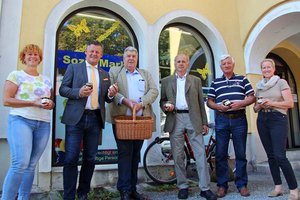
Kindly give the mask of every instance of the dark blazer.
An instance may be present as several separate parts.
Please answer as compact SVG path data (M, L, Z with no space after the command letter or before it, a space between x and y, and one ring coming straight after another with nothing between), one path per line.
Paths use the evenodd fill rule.
M189 110L189 115L195 132L199 134L202 133L203 125L208 125L207 118L204 103L203 96L201 79L192 75L187 75L186 78L185 91L185 95ZM166 101L170 101L175 107L176 103L177 81L176 75L172 75L165 78L161 80L161 96L160 103L161 109L165 112L163 107ZM167 115L165 124L164 129L165 132L172 132L175 126L176 120L176 112L166 112L166 116Z
M88 78L87 74L86 63L84 62L79 64L70 64L67 69L62 81L59 91L60 95L64 97L68 98L64 112L62 118L62 123L69 125L76 125L79 121L84 113L85 107L87 101L87 97L79 97L79 92L80 88L88 82ZM99 68L98 69L100 85L99 91L98 98L100 109L99 116L101 116L101 127L104 128L105 122L105 102L111 103L113 99L108 98L108 89L111 85L110 78L108 72L107 72Z

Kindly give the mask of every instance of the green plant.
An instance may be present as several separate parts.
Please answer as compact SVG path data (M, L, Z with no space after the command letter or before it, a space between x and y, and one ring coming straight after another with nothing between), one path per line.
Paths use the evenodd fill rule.
M108 190L104 188L100 188L102 187L98 188L95 188L91 191L90 192L88 196L89 199L92 200L111 200L111 199L119 197L119 192L113 192Z
M171 191L178 189L177 188L176 184L156 184L158 185L153 185L152 187L148 187L147 186L146 191L158 192Z

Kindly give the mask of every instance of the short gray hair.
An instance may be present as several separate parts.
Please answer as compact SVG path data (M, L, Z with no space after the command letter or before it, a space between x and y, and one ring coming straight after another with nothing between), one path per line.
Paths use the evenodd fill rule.
M131 46L127 46L129 47L125 48L123 56L124 58L126 56L128 51L131 52L135 52L137 55L138 57L138 51L135 47Z
M235 61L234 59L231 55L227 54L223 54L225 55L221 55L220 60L220 67L222 65L222 61L228 58L230 58L232 61L234 65Z

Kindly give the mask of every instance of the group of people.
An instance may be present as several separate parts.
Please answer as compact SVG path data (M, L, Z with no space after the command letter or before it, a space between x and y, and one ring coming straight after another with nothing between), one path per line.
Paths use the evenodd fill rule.
M245 112L245 108L255 102L254 111L258 112L257 125L260 138L267 154L271 173L275 187L267 196L272 197L281 196L283 192L280 170L281 169L286 179L290 190L289 200L299 199L297 182L291 165L286 156L286 145L288 127L287 116L287 110L293 107L293 101L290 88L286 81L275 75L275 62L270 59L262 60L261 67L263 78L256 86L256 97L254 90L246 77L234 73L234 59L229 55L221 56L220 65L223 75L212 82L208 95L207 106L216 111L215 123L216 137L216 171L218 188L215 194L210 188L210 177L206 161L204 140L203 136L208 133L208 124L203 97L201 79L188 74L189 58L186 54L178 54L174 60L176 70L174 74L162 79L160 105L162 110L166 115L164 131L169 132L176 173L179 199L188 199L188 184L184 162L184 133L186 132L196 158L196 164L199 180L200 196L210 200L224 197L228 190L228 145L231 137L234 145L236 163L235 184L241 196L249 196L247 171L246 144L248 126ZM109 103L107 120L112 123L112 127L118 150L118 179L117 186L122 200L137 199L135 200L151 199L137 191L138 171L143 140L122 140L117 137L114 117L120 115L132 115L133 107L137 116L151 116L155 119L152 105L159 93L156 84L148 71L137 68L138 58L138 50L133 47L128 47L124 50L123 59L124 67L112 67L108 73L99 67L99 62L103 54L103 47L98 41L88 43L85 53L85 62L78 64L69 64L59 89L60 95L67 98L66 106L63 114L62 121L66 126L65 141L65 157L63 171L63 185L64 189L63 198L67 200L74 200L76 196L80 200L87 200L95 165L95 159L102 130L105 125L106 117L105 102ZM26 66L24 70L14 71L9 74L4 86L4 105L11 107L8 120L8 141L11 153L12 163L4 180L2 200L21 199L29 199L34 176L35 167L47 144L50 132L50 110L54 108L52 85L49 78L40 74L37 69L42 59L42 50L35 44L26 45L20 53L20 59ZM83 158L78 180L78 164L81 142L83 142ZM153 132L156 126L154 122Z

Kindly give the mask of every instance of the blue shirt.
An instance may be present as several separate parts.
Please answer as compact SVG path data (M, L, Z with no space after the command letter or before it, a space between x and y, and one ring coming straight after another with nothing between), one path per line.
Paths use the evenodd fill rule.
M244 100L246 96L249 96L255 93L250 83L246 77L241 75L234 74L230 79L227 79L224 75L220 78L215 79L212 83L210 89L209 88L208 98L214 99L216 104L221 104L223 100L228 99L232 102Z
M144 96L145 88L145 81L141 75L136 69L133 73L131 73L128 71L126 71L127 82L128 86L128 98L136 101L137 102L141 102L141 97ZM127 109L127 115L132 115L131 110L132 109ZM140 116L142 115L142 109L135 115Z

